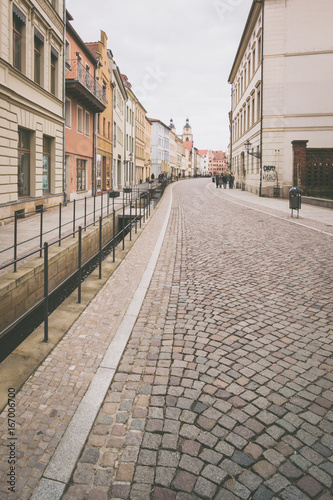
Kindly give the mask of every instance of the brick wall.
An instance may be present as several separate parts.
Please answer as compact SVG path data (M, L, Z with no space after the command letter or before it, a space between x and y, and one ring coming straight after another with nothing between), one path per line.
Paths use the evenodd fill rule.
M333 199L333 148L307 148L307 141L292 141L293 149L293 183L301 188L303 195L312 197Z

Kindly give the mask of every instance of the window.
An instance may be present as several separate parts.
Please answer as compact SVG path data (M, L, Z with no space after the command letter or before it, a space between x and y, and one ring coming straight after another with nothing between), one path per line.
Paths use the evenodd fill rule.
M40 85L42 84L42 62L43 50L44 38L42 34L35 28L34 33L34 82Z
M258 40L258 67L261 63L261 55L262 57L261 51L262 49L261 36Z
M255 97L253 97L252 100L252 124L256 123L255 122Z
M253 75L254 75L256 68L256 51L254 47L253 51L252 60L252 71Z
M99 154L97 154L96 171L96 190L99 191L101 190L101 176L102 156Z
M70 68L71 66L71 47L70 43L66 38L65 45L65 62L67 67Z
M57 76L58 58L58 54L56 50L52 47L51 48L51 73L50 80L51 78L50 85L50 90L53 95L56 95L57 89Z
M77 191L85 191L86 189L86 160L77 159Z
M114 145L116 145L116 122L114 122L114 128L113 132L114 136Z
M111 139L111 124L112 123L108 122L108 139Z
M79 133L83 133L83 112L82 108L78 106L77 111L77 130Z
M23 69L23 48L25 25L26 19L23 13L17 8L15 4L13 4L13 65L17 70L22 71Z
M45 136L43 138L43 168L42 179L43 193L50 193L51 189L50 188L50 180L51 158L51 140L53 140L49 137Z
M66 127L71 128L71 103L70 99L66 98L65 103L65 123Z
M21 128L19 128L18 131L18 196L21 197L30 196L30 139L31 135L29 131Z
M257 93L257 120L259 120L261 115L261 103L260 101L261 97L260 88Z
M106 119L104 116L103 121L103 136L106 137Z
M89 137L90 135L90 113L86 111L85 114L85 135Z

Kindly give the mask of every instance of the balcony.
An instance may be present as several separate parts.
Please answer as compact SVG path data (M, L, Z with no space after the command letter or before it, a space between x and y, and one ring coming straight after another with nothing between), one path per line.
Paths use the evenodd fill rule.
M98 83L96 79L92 77L80 61L76 60L66 61L65 81L66 83L66 96L76 100L89 111L93 113L102 113L106 107L107 103L105 91Z

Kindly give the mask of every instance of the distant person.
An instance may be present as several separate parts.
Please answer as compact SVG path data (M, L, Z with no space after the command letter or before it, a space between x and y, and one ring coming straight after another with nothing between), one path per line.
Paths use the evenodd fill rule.
M217 174L215 177L216 188L220 187L219 186L219 177Z
M222 176L222 180L223 188L226 189L227 187L227 175L225 172Z

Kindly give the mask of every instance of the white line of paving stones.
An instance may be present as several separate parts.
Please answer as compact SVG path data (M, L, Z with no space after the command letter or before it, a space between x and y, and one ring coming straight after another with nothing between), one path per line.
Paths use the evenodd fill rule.
M150 259L128 309L85 395L75 413L67 429L47 467L33 495L30 500L60 500L75 467L77 461L110 385L135 323L151 280L161 249L170 216L172 203L172 184L169 204L161 230Z
M258 209L242 203L237 201L234 201L229 198L224 200L235 204L270 216L288 222L304 227L328 236L333 237L333 234L324 231L307 225L297 221L298 220L292 220L288 218L281 216L273 214L264 210ZM220 198L221 198L218 194L220 191L216 193L210 186L208 183L207 188L211 193Z

